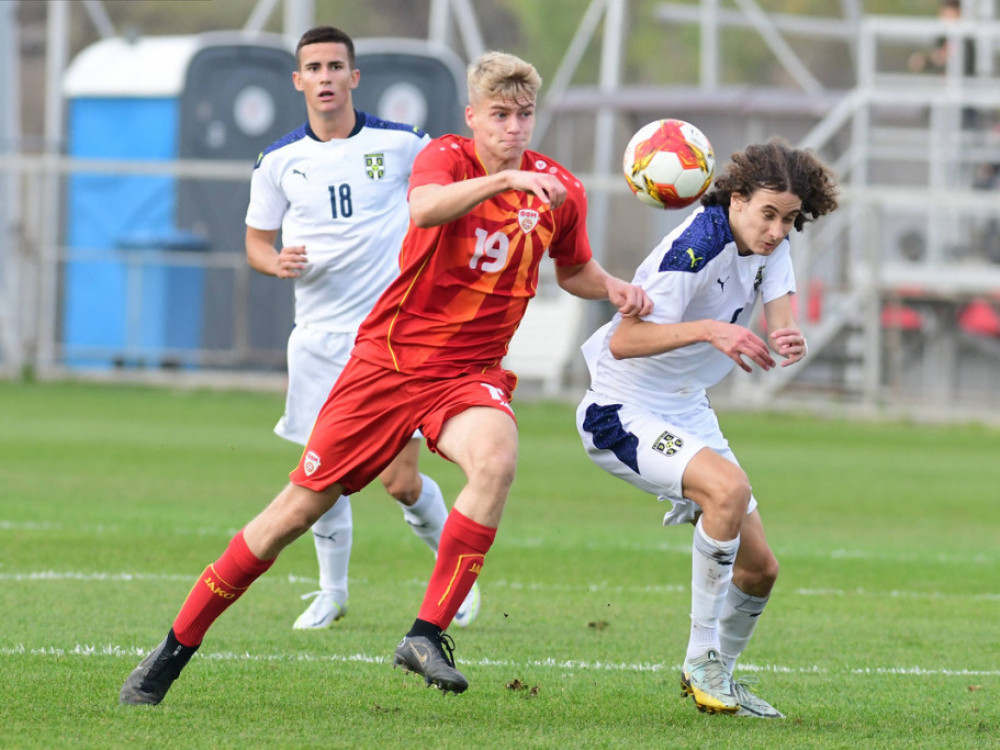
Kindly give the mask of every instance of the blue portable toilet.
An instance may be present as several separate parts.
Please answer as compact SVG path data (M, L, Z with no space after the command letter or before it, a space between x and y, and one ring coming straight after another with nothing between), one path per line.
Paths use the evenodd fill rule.
M237 32L212 32L201 35L103 39L79 53L65 76L69 155L76 158L163 161L178 159L243 161L246 165L246 182L142 173L74 174L67 183L65 236L68 253L64 279L63 339L66 362L71 366L199 364L199 350L222 355L206 361L227 367L284 365L285 348L294 313L293 286L250 272L237 287L230 263L184 263L185 253L239 253L243 272L245 216L253 164L260 151L307 120L303 96L291 84L297 60L285 39L277 35L246 36ZM463 131L464 80L461 62L447 50L420 40L373 39L357 41L357 60L364 82L355 92L355 106L383 117L415 123L434 135Z
M186 253L224 251L241 253L248 184L253 162L260 149L304 121L303 97L290 86L295 57L277 35L248 38L237 33L219 32L200 35L104 39L83 50L68 68L63 84L67 105L67 151L72 158L153 161L200 158L243 160L247 165L247 184L215 183L218 200L208 205L197 193L199 181L143 172L73 174L67 183L65 237L68 253L64 279L63 336L66 363L76 367L195 364L198 349L206 345L204 307L213 301L212 276L197 258L185 263ZM266 288L289 297L275 305L291 323L292 300L286 287ZM191 133L207 133L211 149L198 151ZM210 65L215 72L207 92L205 72ZM217 111L206 111L205 101L213 103Z

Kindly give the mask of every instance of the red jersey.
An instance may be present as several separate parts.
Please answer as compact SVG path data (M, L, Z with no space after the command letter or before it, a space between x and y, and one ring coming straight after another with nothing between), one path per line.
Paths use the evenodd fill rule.
M390 284L360 328L352 355L395 371L440 378L498 367L525 312L528 300L536 294L539 264L546 251L559 266L583 265L592 257L586 226L586 198L582 183L563 167L537 152L525 151L519 169L549 173L558 177L567 188L567 200L554 211L535 195L511 189L483 202L465 215L438 227L420 228L411 222L400 255L401 274ZM446 184L487 175L470 138L449 135L433 140L415 159L409 189L426 184Z

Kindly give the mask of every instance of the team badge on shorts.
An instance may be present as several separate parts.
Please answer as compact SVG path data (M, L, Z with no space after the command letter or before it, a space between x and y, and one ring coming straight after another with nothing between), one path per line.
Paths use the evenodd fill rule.
M306 475L309 476L319 469L321 462L319 455L312 451L308 451L305 455L303 462L303 468Z
M537 210L529 209L522 209L518 211L518 223L523 233L526 234L530 233L539 221L539 213Z
M683 438L678 437L666 430L654 441L653 450L660 452L667 456L673 456L683 447L684 443Z
M380 153L373 153L364 155L366 173L369 178L376 181L382 179L385 171L384 158L384 154Z

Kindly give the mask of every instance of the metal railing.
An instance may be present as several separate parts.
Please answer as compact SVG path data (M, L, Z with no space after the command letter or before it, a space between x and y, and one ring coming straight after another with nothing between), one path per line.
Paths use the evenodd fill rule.
M69 159L46 156L0 157L0 179L9 178L21 199L21 220L5 238L6 290L4 301L4 362L11 373L27 365L43 376L55 376L75 367L126 368L182 367L273 370L284 366L284 344L264 349L252 343L248 324L253 301L250 291L252 272L242 251L198 252L159 249L153 244L140 250L117 247L83 248L65 246L60 237L65 211L62 197L70 175L163 175L186 180L218 180L233 184L233 189L248 192L249 170L247 163L193 160L153 162ZM149 326L149 283L160 275L175 276L181 285L192 279L191 273L214 273L232 303L227 315L232 327L215 338L227 341L224 346L182 346L144 341L141 332ZM75 343L66 341L67 269L71 267L85 280L89 270L113 268L121 276L122 320L106 322L122 329L116 343ZM173 313L166 298L167 309L153 312L168 317Z

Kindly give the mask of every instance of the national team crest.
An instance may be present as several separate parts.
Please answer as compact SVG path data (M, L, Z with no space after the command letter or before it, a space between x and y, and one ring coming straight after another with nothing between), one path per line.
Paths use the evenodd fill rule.
M373 153L364 155L366 173L370 180L379 180L383 178L385 171L384 154L380 153Z
M660 452L667 456L673 456L684 446L684 439L669 432L665 431L655 440L652 446L653 450Z
M540 217L538 210L528 209L521 209L518 213L518 223L523 233L526 234L530 233L537 224Z
M321 463L320 456L313 451L308 451L304 457L303 466L304 471L307 476L311 475L320 467Z

